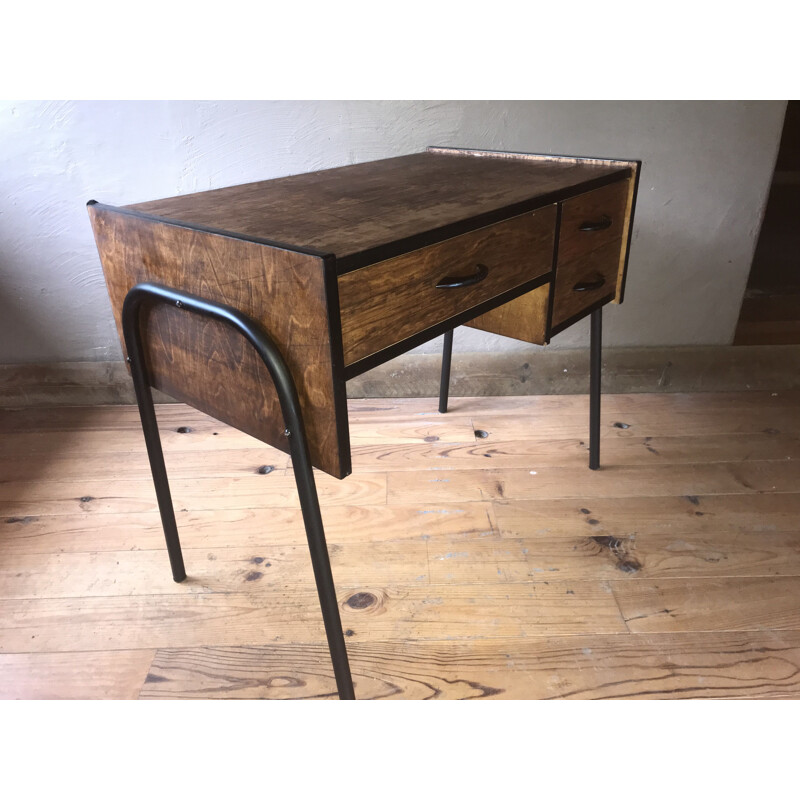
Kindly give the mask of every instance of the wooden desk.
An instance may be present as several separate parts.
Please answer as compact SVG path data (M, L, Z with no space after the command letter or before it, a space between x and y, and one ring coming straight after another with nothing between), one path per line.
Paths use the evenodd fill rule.
M118 329L125 344L124 300L133 287L146 281L187 294L186 300L170 294L136 311L136 324L141 326L141 381L293 455L296 473L298 456L284 419L288 401L279 397L274 372L242 332L251 322L282 355L295 388L311 465L341 479L351 472L345 381L461 324L539 344L587 315L593 314L593 430L599 422L599 375L600 307L622 300L640 163L632 161L431 148L422 153L120 207L90 202L89 211ZM166 473L155 464L147 397L139 399L157 488L166 486ZM240 314L238 329L212 309L226 306ZM159 496L169 546L168 503ZM338 620L338 607L334 619L325 616L329 641ZM170 552L176 579L182 574L174 559L177 531ZM445 361L449 372L451 336L446 339ZM593 435L594 468L597 464L597 435ZM441 408L446 407L446 379Z

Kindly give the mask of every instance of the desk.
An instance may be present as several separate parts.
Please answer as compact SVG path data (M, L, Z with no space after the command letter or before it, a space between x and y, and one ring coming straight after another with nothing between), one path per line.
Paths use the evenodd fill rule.
M351 472L345 381L441 334L446 333L440 410L446 410L453 328L463 324L541 345L586 315L592 315L591 468L599 466L600 341L602 305L622 301L640 164L636 161L430 148L422 153L120 207L89 202L89 212L118 329L130 362L175 580L185 577L149 387L154 387L292 455L340 697L353 697L353 693L311 465L341 479Z

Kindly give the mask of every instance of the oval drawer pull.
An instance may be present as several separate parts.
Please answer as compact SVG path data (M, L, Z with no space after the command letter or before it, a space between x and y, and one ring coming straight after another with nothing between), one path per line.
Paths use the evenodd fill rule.
M487 277L489 271L488 267L482 264L477 264L475 274L467 276L448 276L440 279L435 288L440 289L466 287L479 283Z
M596 279L592 281L583 281L576 283L573 287L573 292L581 292L597 290L603 287L605 283L605 277L598 274Z
M579 226L579 230L583 232L588 232L608 229L612 224L611 218L604 214L598 221L585 221Z

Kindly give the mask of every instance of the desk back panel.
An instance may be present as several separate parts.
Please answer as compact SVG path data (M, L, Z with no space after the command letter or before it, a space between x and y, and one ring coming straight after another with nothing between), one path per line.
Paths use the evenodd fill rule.
M539 345L547 344L548 316L550 303L551 283L548 283L475 318L464 324L470 327Z
M338 327L338 301L335 274L325 274L333 268L320 257L168 223L94 203L88 207L121 341L121 309L128 290L138 282L152 281L237 308L260 323L275 342L291 370L298 389L313 465L340 479L351 472L344 380L334 378L341 366L341 344L332 330ZM161 306L142 312L143 339L151 384L156 388L283 451L289 450L278 399L266 367L243 337L223 324L171 307Z

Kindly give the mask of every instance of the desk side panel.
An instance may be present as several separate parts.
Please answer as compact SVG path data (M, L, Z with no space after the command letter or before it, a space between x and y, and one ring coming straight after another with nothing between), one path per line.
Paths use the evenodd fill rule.
M625 224L623 234L623 246L620 259L616 293L614 302L619 303L623 302L627 273L630 247L632 239L635 207L638 194L638 188L641 169L641 161L631 162L632 176L628 184L628 194L625 215Z
M297 384L313 465L340 479L350 473L350 453L343 379L335 374L333 353L337 343L331 341L324 261L318 257L157 221L103 206L90 205L89 212L121 341L121 312L125 295L136 282L152 281L235 307L260 322L278 346ZM170 307L162 306L143 311L142 328L149 374L154 387L281 450L288 453L281 408L268 371L246 339L225 325Z

